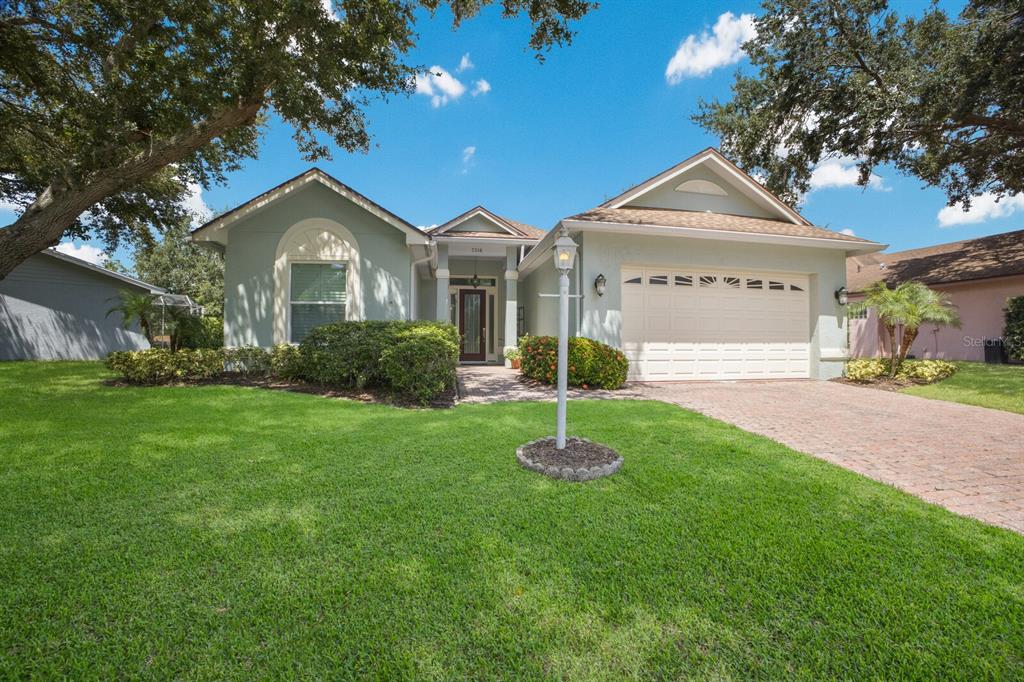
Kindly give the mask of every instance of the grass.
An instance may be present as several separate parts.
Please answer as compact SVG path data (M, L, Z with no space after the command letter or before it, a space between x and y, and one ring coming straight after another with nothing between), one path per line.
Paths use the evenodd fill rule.
M1024 366L1000 365L971 362L958 362L959 370L952 376L934 384L906 388L903 392L924 397L968 404L1024 414Z
M105 371L93 363L0 364L0 673L0 677L249 679L254 677L499 678L1021 678L1024 666L1024 537L968 519L733 427L661 403L616 401L572 402L569 430L612 445L626 457L616 476L584 485L551 481L514 465L514 446L550 432L555 413L552 404L504 404L425 412L240 387L117 388L100 385Z

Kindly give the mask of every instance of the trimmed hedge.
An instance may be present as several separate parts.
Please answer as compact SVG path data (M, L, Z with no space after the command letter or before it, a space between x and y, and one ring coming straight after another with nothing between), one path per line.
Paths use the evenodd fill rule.
M628 374L628 361L621 351L605 344L585 337L571 337L568 341L568 384L577 387L615 390L623 385ZM521 370L527 377L550 384L557 383L557 360L558 338L553 336L523 336L518 347L521 352Z
M895 379L923 383L932 383L949 377L959 369L955 363L943 360L905 360L897 371ZM844 376L852 381L865 382L870 382L889 375L889 360L884 358L863 358L847 361Z
M254 347L168 351L160 348L110 353L106 362L108 368L132 383L155 384L183 381L203 381L230 374L251 377L273 376L288 380L304 380L325 386L362 388L371 386L384 389L401 398L426 404L453 387L458 359L458 334L453 325L430 322L339 322L315 328L299 346L279 345L270 350Z
M1005 313L1005 327L1003 335L1003 341L1009 357L1018 360L1024 360L1024 296L1007 298Z

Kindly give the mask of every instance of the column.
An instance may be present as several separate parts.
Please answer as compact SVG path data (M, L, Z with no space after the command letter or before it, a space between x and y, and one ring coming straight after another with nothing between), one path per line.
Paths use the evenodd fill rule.
M518 310L517 293L518 276L517 263L518 247L506 247L506 264L504 276L505 280L505 312L504 335L504 348L516 347L518 340L517 331L517 314ZM505 365L509 365L507 359Z
M448 293L450 274L448 266L448 245L442 243L437 246L436 291L436 319L443 322L450 322L449 303L449 298Z

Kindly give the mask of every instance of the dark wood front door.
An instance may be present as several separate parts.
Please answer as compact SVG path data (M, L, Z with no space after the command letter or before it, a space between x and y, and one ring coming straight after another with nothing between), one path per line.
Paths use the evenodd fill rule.
M459 293L459 330L461 339L460 356L460 361L482 361L486 360L485 329L485 308L486 302L485 291L479 290L461 289Z

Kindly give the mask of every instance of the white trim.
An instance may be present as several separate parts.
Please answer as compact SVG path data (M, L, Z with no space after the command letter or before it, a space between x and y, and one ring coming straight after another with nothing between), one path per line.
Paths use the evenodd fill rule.
M287 264L288 272L288 302L286 320L286 333L287 343L294 345L300 342L294 341L291 336L291 324L292 308L294 304L325 305L338 305L335 303L320 301L294 301L292 298L292 270L295 265L334 265L339 264L344 266L346 278L346 299L343 304L346 311L346 319L348 319L348 279L350 271L350 265L348 261L326 260L322 261L316 260L289 260Z
M450 270L447 268L437 268L435 271L435 278L450 278Z
M853 242L837 239L729 231L703 228L697 228L591 221L564 220L560 223L571 231L583 232L626 233L633 235L660 236L708 239L725 241L811 247L844 250L847 255L871 253L883 250L886 245L873 242ZM519 272L524 275L533 270L549 247L545 242L549 240L547 235L519 265ZM553 235L559 230L552 230L549 235Z
M287 182L266 196L261 196L224 216L213 220L193 232L192 236L195 241L212 241L227 244L227 235L223 233L235 223L265 209L295 191L315 181L336 192L381 220L405 233L407 245L429 245L430 237L407 224L328 176L320 169L313 169Z
M279 240L273 267L274 282L273 303L273 340L275 344L289 342L291 305L290 295L291 275L290 265L294 262L303 263L346 263L346 320L362 320L362 290L360 284L360 264L358 243L350 231L335 221L323 218L309 218L298 222L288 228ZM311 240L326 233L337 242L315 245ZM295 252L299 247L307 245L318 246L317 251Z
M619 208L671 181L684 173L701 164L712 161L722 170L726 172L731 178L739 183L741 190L747 197L765 204L773 208L791 222L796 224L809 225L810 223L789 206L782 202L764 188L722 158L713 149L708 149L697 155L665 177L650 185L638 189L613 203L606 205L610 208Z
M514 280L518 280L519 275L518 271L514 270L504 270L504 279L507 281Z
M470 212L458 218L432 234L435 238L450 231L455 227L474 217L479 216L485 219L508 234L518 235L520 234L508 226L503 224L491 214L481 207L469 210Z
M477 245L495 245L499 246L524 245L529 245L537 243L540 240L521 237L517 238L495 237L491 238L487 237L463 237L443 236L435 236L434 240L439 243Z
M149 291L152 293L167 293L166 289L152 285L141 280L119 273L113 271L86 261L52 249L44 249L40 254L49 256L73 265L79 266L103 275L108 276L126 283Z

